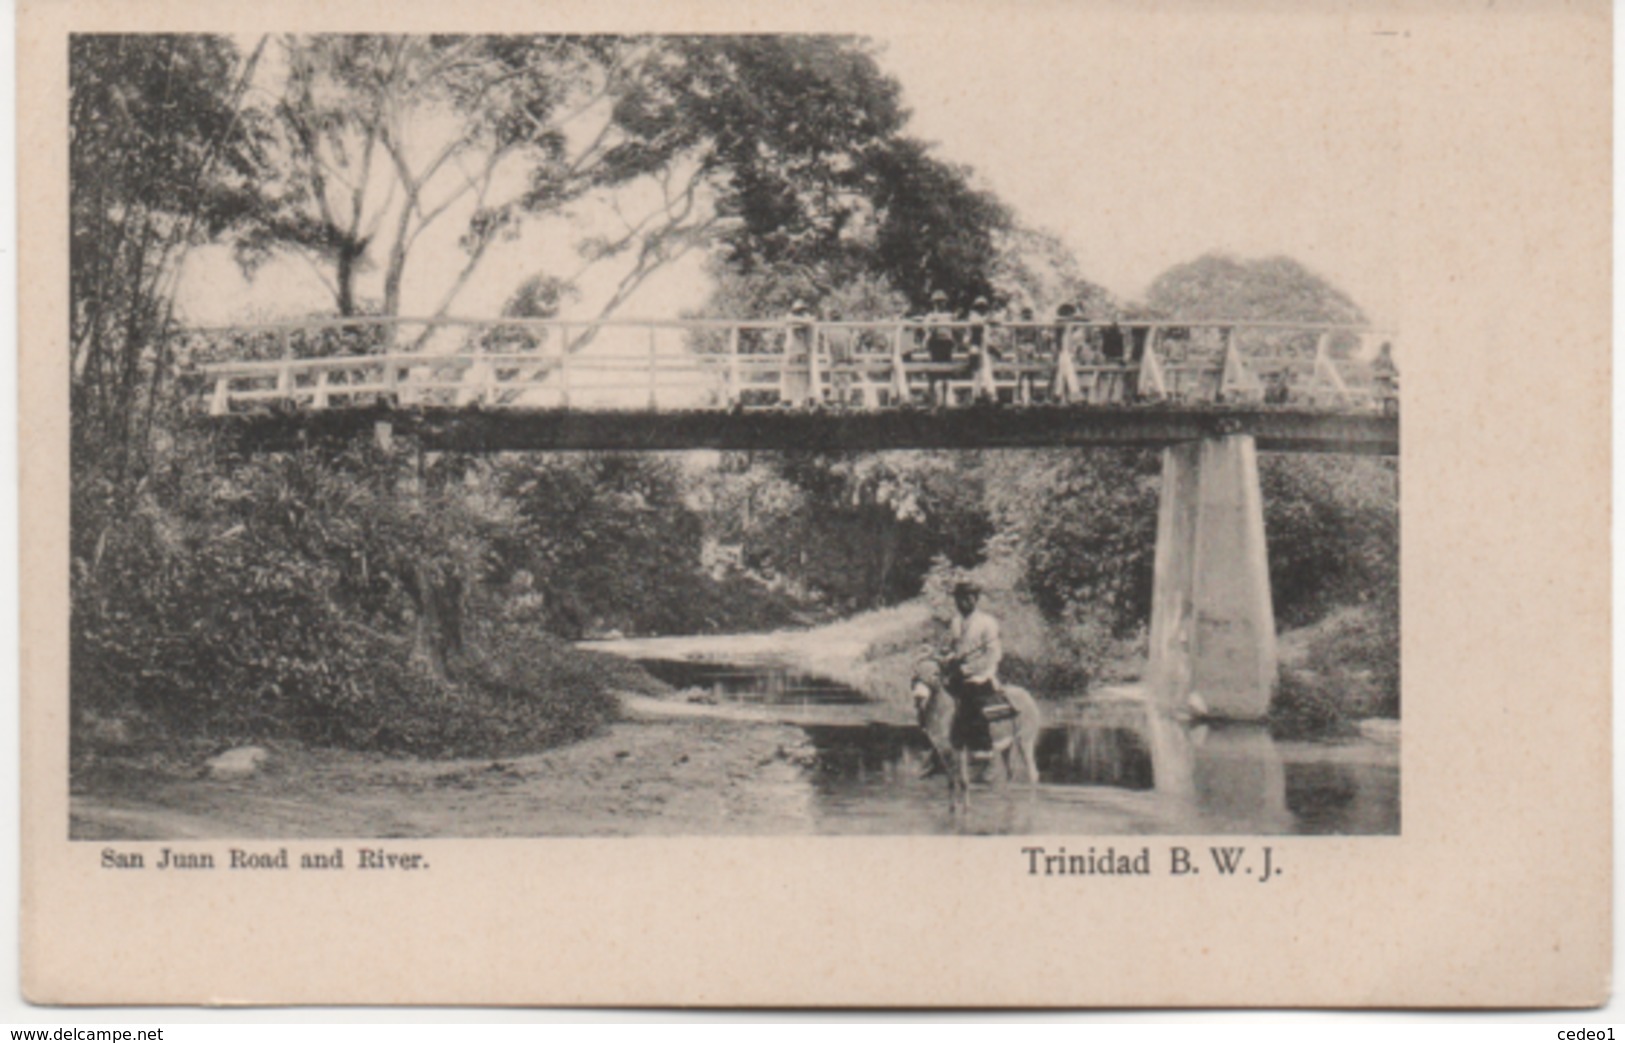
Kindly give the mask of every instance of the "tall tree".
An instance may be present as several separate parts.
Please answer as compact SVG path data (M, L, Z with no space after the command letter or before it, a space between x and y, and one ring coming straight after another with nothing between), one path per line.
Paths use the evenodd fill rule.
M1081 305L1084 315L1097 318L1107 316L1117 308L1117 302L1109 291L1085 278L1072 252L1052 234L1017 223L996 230L989 277L999 298L1016 307L1033 307L1038 317L1047 317L1062 303Z
M241 102L261 49L244 58L229 40L211 35L75 35L70 42L70 340L75 450L114 459L117 471L143 448L155 404L171 365L165 336L171 318L174 286L188 248L253 220L259 210L260 125Z
M994 295L992 268L997 252L995 235L1011 227L1012 217L1007 207L989 192L974 187L970 169L939 161L922 142L902 137L874 158L872 169L876 215L874 251L877 265L917 311L927 308L933 291L941 290L962 307L975 297Z
M404 277L426 234L444 222L456 223L462 262L430 312L441 315L469 282L494 243L519 234L528 222L592 207L596 228L573 244L581 262L575 271L536 271L531 282L565 292L596 266L612 265L618 274L600 314L619 309L655 272L696 250L719 248L743 266L769 260L810 240L839 240L873 149L887 141L903 120L896 86L861 41L832 37L478 37L290 36L281 40L286 69L278 106L284 171L274 183L278 213L240 252L249 268L283 251L310 261L344 315L372 307L398 315ZM363 302L359 278L374 269L382 274L379 300Z
M1209 253L1195 260L1172 267L1157 277L1148 289L1145 303L1158 313L1175 318L1199 320L1226 319L1361 324L1367 321L1365 313L1348 295L1298 261L1281 255L1248 260L1221 253Z
M651 46L636 40L605 37L369 36L286 36L280 41L286 70L276 108L280 127L281 174L273 183L276 215L242 246L239 258L250 268L283 251L308 260L346 316L363 309L358 278L374 266L382 271L381 299L374 304L385 314L399 314L406 267L426 235L444 221L457 220L461 262L432 311L440 315L465 287L494 243L517 233L525 217L553 213L596 187L648 172L660 159L632 145L613 113L616 98L649 58Z

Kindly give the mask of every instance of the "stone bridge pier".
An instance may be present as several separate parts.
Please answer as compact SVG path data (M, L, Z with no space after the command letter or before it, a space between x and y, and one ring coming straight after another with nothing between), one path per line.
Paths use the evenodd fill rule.
M1147 686L1153 698L1173 711L1190 707L1207 716L1256 721L1266 715L1277 676L1277 653L1256 447L1252 436L1237 434L1180 443L1164 449L1155 564Z

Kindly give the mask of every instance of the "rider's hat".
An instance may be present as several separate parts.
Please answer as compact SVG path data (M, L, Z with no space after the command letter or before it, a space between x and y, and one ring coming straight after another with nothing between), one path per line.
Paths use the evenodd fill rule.
M796 299L791 306L791 311L806 311L809 307L805 301L801 299Z
M954 585L953 590L953 594L957 597L963 595L980 595L982 591L979 585L973 581L969 580L961 580Z
M934 291L931 295L931 299L933 302L940 301L945 301L948 299L945 291L939 289Z

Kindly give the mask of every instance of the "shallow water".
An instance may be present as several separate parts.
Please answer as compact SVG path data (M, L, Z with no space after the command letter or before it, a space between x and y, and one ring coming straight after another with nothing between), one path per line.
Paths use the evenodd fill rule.
M947 783L941 774L928 775L935 759L918 727L876 719L876 707L855 690L773 664L644 661L653 674L708 701L786 708L825 708L817 723L799 721L814 750L807 771L813 794L814 829L830 833L906 834L944 832L1003 834L1398 834L1400 826L1399 748L1362 740L1338 743L1278 742L1260 725L1177 722L1140 699L1040 700L1046 721L1036 748L1040 785L1035 790L1006 779L1003 763L983 762L974 767L970 814L956 818L947 810Z
M797 672L775 663L742 664L687 660L639 659L639 664L649 673L675 688L703 693L719 703L784 706L866 705L869 701L862 693L833 681Z

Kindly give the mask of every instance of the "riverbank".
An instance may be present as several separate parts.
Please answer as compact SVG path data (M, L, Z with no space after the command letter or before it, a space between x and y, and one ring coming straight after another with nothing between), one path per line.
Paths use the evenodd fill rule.
M698 835L810 832L812 819L805 767L815 757L804 729L771 721L732 720L706 716L652 718L632 713L597 736L543 753L503 759L426 760L287 745L268 745L264 767L252 776L234 779L201 778L195 770L164 769L148 764L108 762L74 780L70 802L70 837L81 840L295 839L320 838Z
M174 749L169 756L100 756L72 775L70 836L88 840L172 840L240 838L594 836L754 834L1078 831L1161 832L1185 830L1391 832L1397 820L1397 721L1373 742L1275 744L1266 729L1192 727L1187 756L1202 759L1209 783L1193 797L1139 792L1089 774L1105 762L1149 756L1132 742L1120 750L1099 747L1108 737L1057 717L1043 755L1047 784L1036 802L1003 792L970 824L942 820L941 779L922 779L924 761L907 690L908 673L935 625L926 602L920 601L813 628L766 633L635 639L585 643L590 658L637 671L636 659L663 659L758 668L764 679L787 670L833 681L865 695L870 702L773 701L755 695L731 702L706 690L618 692L616 719L582 741L516 756L439 759L349 751L291 743L267 743L264 764L243 778L212 778L203 761L219 747ZM1302 663L1312 631L1282 636L1284 666ZM1250 765L1235 778L1271 780L1272 795L1227 780L1241 762ZM1175 779L1194 773L1165 765Z

